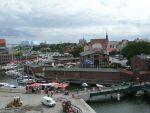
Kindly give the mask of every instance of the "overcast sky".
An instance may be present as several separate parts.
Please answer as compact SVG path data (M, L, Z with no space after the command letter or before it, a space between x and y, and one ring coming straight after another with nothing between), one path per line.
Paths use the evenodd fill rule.
M109 38L111 40L118 40L125 39L132 40L135 38L149 38L150 34L150 0L0 0L0 37L6 38L8 43L18 43L23 40L31 40L35 41L42 42L46 41L50 43L71 42L78 42L78 40L84 37L88 41L92 38L101 38L105 37L105 33L108 32Z

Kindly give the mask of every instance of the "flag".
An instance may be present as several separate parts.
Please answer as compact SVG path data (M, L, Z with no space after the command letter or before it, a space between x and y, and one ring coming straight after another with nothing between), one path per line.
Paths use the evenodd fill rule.
M84 59L84 64L94 64L94 62L90 60L86 59L85 61Z

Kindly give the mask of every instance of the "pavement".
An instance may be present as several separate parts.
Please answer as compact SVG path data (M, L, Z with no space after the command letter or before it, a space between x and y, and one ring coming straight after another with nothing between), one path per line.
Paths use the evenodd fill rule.
M77 112L80 113L96 113L89 105L88 106L84 100L77 97L77 93L73 92L68 95L64 95L63 93L54 93L52 98L56 101L56 105L53 107L48 107L41 104L41 100L43 96L45 96L47 95L42 92L41 94L32 94L20 93L16 93L0 92L0 113L63 113L62 102L65 100L70 100L72 104L81 110L83 112ZM23 106L22 107L14 108L5 109L5 107L9 102L13 100L14 97L18 97L18 95L23 102ZM73 93L74 97L72 99L72 95Z
M53 97L56 102L56 106L52 107L48 107L41 104L41 100L43 96L46 96L46 94L30 94L14 93L0 92L0 113L63 113L62 108L62 103L63 99L66 99L64 98L66 97L62 98L63 94L54 94ZM4 109L6 105L7 104L11 101L12 101L14 97L16 97L17 96L21 97L20 98L23 102L23 106L19 108L8 109Z

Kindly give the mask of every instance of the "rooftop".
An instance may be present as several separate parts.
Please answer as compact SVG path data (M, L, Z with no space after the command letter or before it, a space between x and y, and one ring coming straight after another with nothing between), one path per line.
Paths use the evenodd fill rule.
M81 52L80 55L81 56L86 56L91 54L95 54L94 53L96 54L97 53L105 54L109 54L105 51L96 52L92 51L83 51L85 52Z
M143 60L150 60L150 54L148 55L138 55L136 56Z
M120 72L118 70L110 68L46 68L46 70L57 71L78 71L91 72L91 71L94 72Z

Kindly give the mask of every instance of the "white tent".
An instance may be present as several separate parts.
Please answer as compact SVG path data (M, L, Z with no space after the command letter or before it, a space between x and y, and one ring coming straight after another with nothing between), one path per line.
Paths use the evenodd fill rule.
M97 87L101 88L105 87L103 85L97 84L96 85Z
M86 83L82 83L82 85L80 86L86 87L89 85Z

